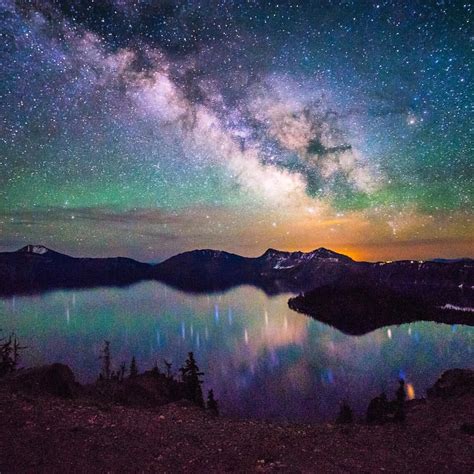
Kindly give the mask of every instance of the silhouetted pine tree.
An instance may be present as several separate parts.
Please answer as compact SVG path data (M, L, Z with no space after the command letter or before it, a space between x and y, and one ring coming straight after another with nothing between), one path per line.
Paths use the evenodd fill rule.
M155 364L153 368L152 368L150 372L156 377L162 375L157 362L155 362Z
M339 424L351 424L353 421L353 414L352 410L348 404L345 401L341 404L339 413L336 419L336 423Z
M395 410L394 417L394 421L401 422L405 421L405 405L406 397L405 382L402 378L399 381L399 386L396 392Z
M9 337L4 343L0 344L0 377L8 374L15 371L17 367L19 361L20 355L20 351L26 348L26 346L21 346L17 338L13 332Z
M120 367L119 376L119 381L122 382L124 380L126 371L126 363L124 362L123 361Z
M20 357L20 351L27 348L25 347L27 346L20 346L20 344L18 340L14 334L12 334L13 338L13 370L16 370Z
M134 378L138 376L138 369L135 357L133 356L131 361L130 368L130 378Z
M164 358L164 362L166 369L166 376L169 380L173 379L172 367L172 363L165 359Z
M397 403L402 404L405 402L406 398L405 382L403 379L399 379L399 386L396 392L396 399Z
M214 394L212 389L211 388L208 392L207 407L207 409L217 415L219 414L218 405L218 401L214 398Z
M103 365L100 379L110 380L111 376L111 361L110 342L106 340L104 342L104 346L99 357L103 361Z
M180 368L182 379L185 385L185 389L187 398L191 400L199 406L204 407L204 403L201 386L202 382L203 381L199 378L205 374L200 371L194 358L193 352L188 352L188 358L185 362L184 367Z

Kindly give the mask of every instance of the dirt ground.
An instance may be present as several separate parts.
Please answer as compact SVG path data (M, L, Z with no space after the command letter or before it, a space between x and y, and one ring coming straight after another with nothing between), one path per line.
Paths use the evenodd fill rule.
M466 422L474 423L474 396L470 394L446 400L436 399L410 406L405 423L374 426L359 424L347 426L330 424L300 425L231 420L213 416L195 407L178 403L151 409L101 405L85 400L66 400L50 396L34 398L0 388L0 472L170 472L247 472L280 470L284 472L420 472L428 473L447 472L474 473L474 436L463 432L460 426Z

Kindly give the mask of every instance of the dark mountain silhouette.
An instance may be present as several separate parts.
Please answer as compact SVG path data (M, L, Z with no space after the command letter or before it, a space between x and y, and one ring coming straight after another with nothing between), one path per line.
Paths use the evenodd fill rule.
M204 292L224 290L237 285L247 283L252 283L252 274L249 259L228 252L205 249L182 253L172 257L154 266L153 271L154 278L179 289L192 292Z
M254 258L243 257L225 252L212 250L195 250L177 255L155 266L152 271L155 278L185 291L205 292L224 290L233 286L248 284L258 286L269 294L275 294L285 292L304 292L318 287L337 284L342 286L351 285L355 282L368 282L402 290L413 287L417 293L425 288L442 292L448 290L456 292L461 289L474 286L474 262L469 259L462 259L451 262L411 261L378 262L374 263L354 261L349 257L324 248L320 248L310 252L286 252L269 249L261 256Z
M248 284L262 288L267 294L276 294L284 292L297 292L310 289L342 278L349 270L349 266L356 263L351 258L324 248L320 248L311 252L287 252L269 249L261 256L253 258L249 258L225 252L213 250L195 250L177 255L155 266L154 271L155 278L185 291L200 292L221 291L237 285Z
M235 286L246 284L262 288L268 295L286 292L301 294L289 300L291 308L333 325L349 334L361 334L382 326L418 320L427 320L454 323L473 324L472 311L465 309L474 307L474 261L469 259L439 262L433 261L357 262L347 256L322 248L309 252L286 252L270 249L258 257L248 258L226 252L207 249L190 251L172 257L156 265L138 262L128 258L76 258L56 252L40 245L29 245L15 252L0 253L0 294L6 295L43 291L55 288L88 287L104 285L126 285L147 279L154 279L188 292L203 292L222 291Z
M120 257L112 258L75 258L49 249L41 245L28 245L16 251L0 253L0 294L16 294L37 292L55 288L84 287L92 287L102 285L126 285L143 279L150 278L152 266L132 259Z
M437 258L430 261L433 261L431 262L444 263L453 263L462 262L474 264L474 260L469 258L465 258L449 259Z
M172 257L156 265L138 262L132 259L120 257L110 258L78 258L59 253L40 245L28 245L16 251L0 253L0 293L19 293L59 287L110 285L124 285L147 279L155 279L183 290L198 292L221 291L237 285L248 284L257 286L270 294L289 292L299 293L319 287L336 284L346 286L358 281L384 285L392 288L403 289L407 287L421 289L425 287L438 290L470 288L474 286L474 262L469 259L441 262L400 261L371 263L354 261L350 257L322 248L309 252L287 252L269 249L259 257L249 258L226 252L208 249L185 252Z
M382 284L366 282L353 282L347 285L340 284L324 286L290 299L287 303L291 309L305 314L334 327L347 334L354 335L362 335L382 327L418 321L430 321L451 324L459 324L474 325L474 310L468 306L474 301L474 293L472 289L441 289L434 287L424 286L421 291L411 287L392 289ZM447 302L456 302L459 306Z

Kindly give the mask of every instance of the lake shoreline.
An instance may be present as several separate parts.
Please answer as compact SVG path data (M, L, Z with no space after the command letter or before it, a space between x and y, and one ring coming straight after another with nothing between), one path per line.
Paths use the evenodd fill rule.
M102 472L128 471L193 472L258 471L310 472L375 471L473 472L474 464L474 437L465 430L472 428L474 408L473 371L459 371L464 374L461 383L458 375L445 376L436 383L427 399L407 402L406 420L402 423L338 425L334 423L299 424L230 419L216 416L187 402L175 402L156 407L126 406L101 402L81 395L64 398L52 395L50 390L39 392L31 385L26 390L5 379L0 384L0 411L2 419L0 434L1 472L47 471Z

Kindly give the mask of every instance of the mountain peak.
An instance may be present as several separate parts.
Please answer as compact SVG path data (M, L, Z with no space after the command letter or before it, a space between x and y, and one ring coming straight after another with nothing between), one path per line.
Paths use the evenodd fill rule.
M206 257L215 258L227 258L235 256L235 255L222 250L208 249L197 249L189 252L185 252L185 254L192 254Z
M29 244L16 251L16 253L43 256L47 256L48 258L61 259L69 259L74 258L69 256L55 251L48 248L43 245L39 244Z
M324 247L319 247L321 248L316 249L311 252L307 253L310 255L314 257L325 259L336 259L340 261L353 261L351 258L345 255L326 248Z
M25 253L30 253L42 255L52 251L46 247L42 245L34 245L30 244L25 246L18 250L18 252Z
M315 258L330 259L334 259L346 261L352 261L352 259L347 256L322 247L321 247L309 252L304 252L298 251L292 252L282 251L271 248L266 250L262 257L267 258L280 257L284 257L301 258L305 260Z
M262 257L274 256L277 255L287 254L290 252L282 251L272 248L268 248L262 255Z

